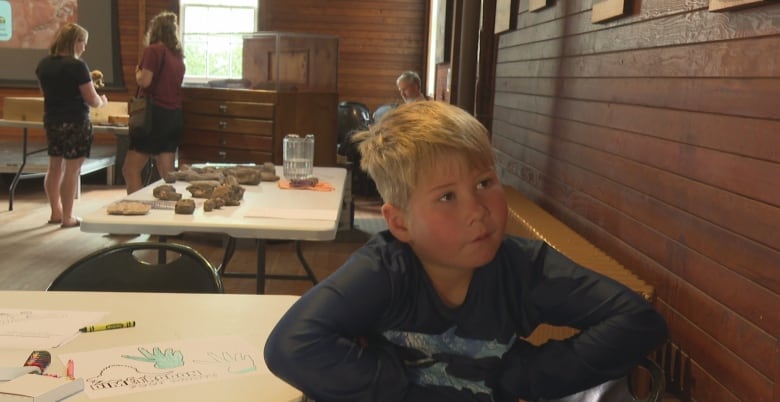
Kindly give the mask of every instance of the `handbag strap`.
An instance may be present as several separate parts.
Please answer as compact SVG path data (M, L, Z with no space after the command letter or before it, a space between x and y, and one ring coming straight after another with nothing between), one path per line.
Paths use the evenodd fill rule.
M165 63L165 60L167 52L167 48L168 47L164 46L162 59L157 71L153 76L152 81L149 86L149 88L156 89L156 83ZM140 95L141 86L139 85L137 86L136 97ZM154 92L152 91L146 95L150 95Z

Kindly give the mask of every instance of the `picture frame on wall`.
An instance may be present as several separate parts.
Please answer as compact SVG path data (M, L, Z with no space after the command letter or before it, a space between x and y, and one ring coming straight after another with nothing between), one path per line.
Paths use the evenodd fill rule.
M529 0L529 6L528 10L532 12L535 11L539 10L547 6L548 4L548 0Z
M625 0L604 0L598 1L594 0L592 7L592 17L591 19L592 23L598 23L607 21L623 15L626 9Z
M719 11L736 8L748 6L753 5L763 2L767 0L710 0L709 5L709 11Z
M517 9L518 0L496 0L496 11L494 33L497 34L516 29Z

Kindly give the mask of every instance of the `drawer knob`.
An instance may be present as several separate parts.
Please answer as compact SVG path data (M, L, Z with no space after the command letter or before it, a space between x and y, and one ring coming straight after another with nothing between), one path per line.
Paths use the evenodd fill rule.
M220 151L219 150L218 155L222 160L225 160L227 157L227 153L224 151Z
M219 142L220 145L227 145L227 140L225 139L221 139Z
M225 121L220 121L219 120L218 125L220 129L225 129L227 127L228 123Z
M228 106L224 104L220 104L218 107L219 111L222 113L226 113L228 110Z

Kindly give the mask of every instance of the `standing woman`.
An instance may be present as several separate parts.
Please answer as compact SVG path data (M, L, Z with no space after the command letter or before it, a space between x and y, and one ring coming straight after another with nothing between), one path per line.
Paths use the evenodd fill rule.
M145 96L153 96L152 119L152 133L144 138L130 137L129 149L125 157L122 171L128 195L143 187L141 173L150 156L155 158L158 174L163 178L174 169L175 153L180 143L183 127L181 87L185 70L182 47L180 42L176 14L165 11L152 18L146 37L146 47L135 73L136 81Z
M104 106L108 102L105 95L98 95L93 84L88 66L80 57L85 51L88 39L88 32L82 27L73 23L68 23L60 28L50 49L49 55L40 61L36 69L36 74L44 99L44 128L46 133L49 162L44 184L51 211L49 223L59 223L64 228L79 226L79 221L75 216L73 210L81 166L90 153L93 137L93 129L89 114L89 106L97 108Z

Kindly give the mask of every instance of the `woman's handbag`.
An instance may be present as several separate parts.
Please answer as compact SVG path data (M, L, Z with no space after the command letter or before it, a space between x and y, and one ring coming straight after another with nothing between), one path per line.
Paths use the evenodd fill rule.
M136 138L144 138L151 134L153 121L152 120L152 108L153 100L151 96L135 96L129 100L128 105L129 122L128 123L130 136Z
M136 96L132 97L128 102L128 109L129 119L128 124L130 136L136 138L144 138L150 135L153 129L153 121L152 117L153 97L150 95L140 96L140 85L137 89ZM162 60L157 72L153 77L151 88L155 88L155 82L159 76L164 64L166 51L164 49Z

